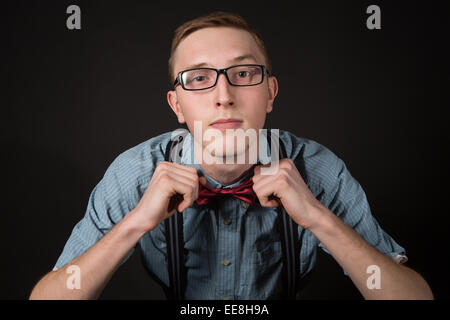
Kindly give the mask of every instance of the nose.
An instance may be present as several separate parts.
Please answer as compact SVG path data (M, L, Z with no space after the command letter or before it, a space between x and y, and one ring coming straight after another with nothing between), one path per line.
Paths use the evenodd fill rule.
M215 103L216 107L220 107L221 106L226 107L235 105L234 104L234 103L231 92L230 93L231 86L228 82L226 78L225 74L219 74L219 76L217 80L216 89Z

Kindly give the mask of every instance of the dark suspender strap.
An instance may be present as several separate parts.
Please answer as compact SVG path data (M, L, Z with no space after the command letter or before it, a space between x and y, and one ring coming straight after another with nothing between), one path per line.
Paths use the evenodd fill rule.
M301 244L298 237L298 226L287 213L282 206L278 210L279 221L281 221L281 235L283 255L283 278L285 283L286 295L286 299L296 299L296 295L300 285L299 267ZM274 141L275 145L279 141L279 158L282 159L287 157L285 147L280 138L278 141ZM271 131L270 128L267 132L267 142L270 149L272 141Z
M178 212L178 211L165 221L166 233L166 238L168 261L168 266L170 286L170 295L168 298L172 300L184 300L185 278L184 270L183 237L183 222L182 213Z
M287 297L289 299L296 299L296 296L299 284L299 257L301 246L299 245L298 234L298 227L296 223L292 220L283 207L280 207L280 213L284 232L283 239L285 243L284 248L286 257Z
M184 300L184 295L186 282L186 278L184 262L184 250L183 221L183 214L177 211L172 216L165 220L165 231L167 254L168 266L169 282L168 299L175 300ZM165 151L165 161L180 162L176 160L181 158L182 142L185 135L180 135L174 140L170 140Z

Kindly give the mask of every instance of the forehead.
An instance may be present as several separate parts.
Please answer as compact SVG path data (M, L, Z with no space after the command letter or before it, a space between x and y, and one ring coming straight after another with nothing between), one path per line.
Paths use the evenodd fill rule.
M239 29L227 27L203 28L194 32L181 41L174 54L174 69L175 73L189 68L200 63L205 63L205 66L220 68L228 67L234 58L241 56L253 56L254 59L248 58L239 62L244 63L253 63L264 64L265 59L255 39L249 32Z

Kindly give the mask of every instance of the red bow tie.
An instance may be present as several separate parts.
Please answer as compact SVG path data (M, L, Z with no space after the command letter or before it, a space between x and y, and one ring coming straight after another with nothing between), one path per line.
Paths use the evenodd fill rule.
M244 201L252 205L255 203L257 197L252 188L253 184L252 178L238 186L233 188L213 188L199 183L199 188L198 197L196 201L198 205L207 204L223 196L230 195L234 197Z

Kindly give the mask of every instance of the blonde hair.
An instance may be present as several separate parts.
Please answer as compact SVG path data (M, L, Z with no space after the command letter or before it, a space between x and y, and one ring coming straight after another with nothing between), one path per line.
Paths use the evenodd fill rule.
M244 20L240 15L233 13L217 11L212 13L207 14L186 22L180 26L175 30L172 42L170 56L168 61L169 77L170 85L172 85L175 79L175 75L173 75L173 56L176 49L182 40L192 33L203 28L214 27L232 27L249 32L254 38L262 52L266 61L266 68L270 73L272 69L271 61L269 53L259 33Z

